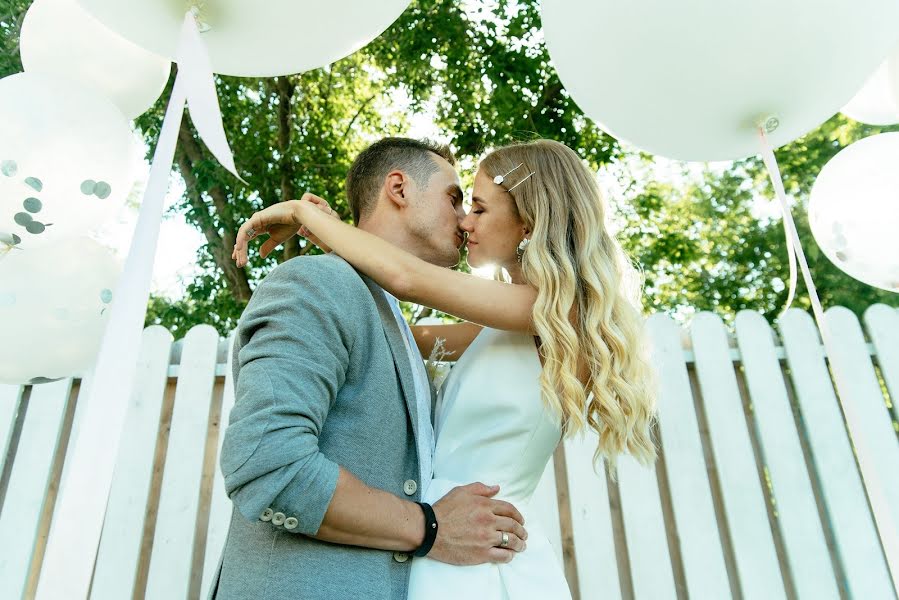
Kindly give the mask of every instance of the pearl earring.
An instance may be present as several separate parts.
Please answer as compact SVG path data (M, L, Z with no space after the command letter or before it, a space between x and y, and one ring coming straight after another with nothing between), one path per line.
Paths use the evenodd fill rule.
M517 258L519 263L523 262L522 261L524 252L530 242L530 238L523 238L517 247Z

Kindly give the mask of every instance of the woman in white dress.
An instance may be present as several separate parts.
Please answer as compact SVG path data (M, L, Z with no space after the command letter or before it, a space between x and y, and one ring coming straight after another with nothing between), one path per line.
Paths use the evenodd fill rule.
M489 600L569 599L564 573L529 503L545 468L563 435L573 435L589 427L598 433L597 459L604 458L614 477L614 457L625 452L647 465L657 457L651 431L655 415L654 381L647 357L647 345L636 299L628 293L638 288L631 263L605 226L605 209L594 175L571 149L554 141L542 140L495 149L480 163L473 187L472 209L460 226L468 233L468 261L471 267L493 265L506 271L510 281L487 280L429 264L375 236L326 216L323 199L300 200L299 214L307 236L332 250L400 299L426 305L469 321L459 325L412 327L423 356L427 356L438 337L446 341L446 350L460 357L441 390L435 418L434 476L422 501L433 502L458 485L477 480L499 484L500 498L512 502L524 516L528 535L525 550L508 563L456 566L425 558L412 562L409 599L474 598Z

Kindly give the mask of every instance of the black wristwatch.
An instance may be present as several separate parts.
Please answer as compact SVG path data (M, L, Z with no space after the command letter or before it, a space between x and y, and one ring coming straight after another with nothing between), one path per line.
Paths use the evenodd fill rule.
M416 502L421 508L423 512L425 521L425 531L424 538L421 545L412 554L416 557L424 557L429 553L436 539L438 528L438 523L433 509L430 504L420 502Z

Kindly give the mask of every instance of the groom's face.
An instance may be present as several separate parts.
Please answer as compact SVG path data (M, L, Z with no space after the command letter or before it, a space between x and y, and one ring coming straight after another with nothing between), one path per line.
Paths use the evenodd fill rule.
M455 266L459 261L459 252L464 242L464 233L459 226L465 217L460 179L454 167L444 159L435 154L430 154L438 168L424 187L415 186L411 191L414 197L410 198L409 209L406 214L408 231L415 241L416 253L422 259L441 266Z

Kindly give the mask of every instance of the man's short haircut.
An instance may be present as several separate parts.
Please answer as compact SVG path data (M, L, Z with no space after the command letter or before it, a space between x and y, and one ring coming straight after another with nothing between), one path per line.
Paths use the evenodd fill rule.
M456 160L448 146L435 143L431 141L397 137L387 137L376 142L361 152L356 158L349 169L346 180L346 192L349 206L354 220L357 224L374 210L381 189L387 174L393 170L400 170L410 176L420 188L425 189L432 175L439 170L433 154L455 166Z

